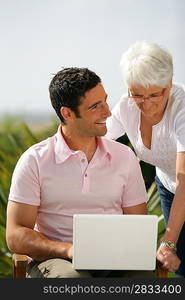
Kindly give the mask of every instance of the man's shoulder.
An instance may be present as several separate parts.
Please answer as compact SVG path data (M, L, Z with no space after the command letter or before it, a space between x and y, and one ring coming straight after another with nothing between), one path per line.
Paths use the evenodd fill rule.
M106 137L102 137L103 142L107 147L109 149L110 153L115 150L118 154L119 152L122 153L129 153L131 152L132 154L133 150L130 147L126 145L121 143L114 140L111 140Z
M27 149L22 155L22 157L43 157L50 150L52 145L54 141L54 136L50 137L49 137L39 142L34 144Z

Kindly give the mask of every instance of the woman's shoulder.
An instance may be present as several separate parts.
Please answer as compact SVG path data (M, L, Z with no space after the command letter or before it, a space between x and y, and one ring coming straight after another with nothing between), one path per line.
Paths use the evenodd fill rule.
M174 82L172 86L171 93L170 92L171 97L179 98L183 98L184 100L185 94L185 84L178 82Z
M181 83L174 83L172 86L170 93L170 105L171 109L177 111L175 110L180 110L184 108L185 108L185 85Z
M126 93L121 96L119 101L114 105L113 110L114 111L119 111L121 110L122 112L129 111L137 111L137 107L136 106L132 100L128 98L128 93L127 95Z
M170 95L169 103L168 108L168 112L170 115L170 119L173 124L176 124L176 121L182 119L185 121L185 85L181 83L174 83L171 90Z

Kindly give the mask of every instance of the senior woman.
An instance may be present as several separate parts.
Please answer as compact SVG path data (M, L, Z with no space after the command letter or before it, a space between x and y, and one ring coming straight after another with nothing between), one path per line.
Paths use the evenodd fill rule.
M173 66L172 57L169 52L162 47L154 43L146 41L140 41L130 46L128 50L123 54L121 61L121 66L125 81L128 91L115 106L112 111L112 116L108 119L107 124L108 131L106 136L111 139L116 139L126 133L129 139L132 144L139 159L156 166L156 182L166 225L166 230L161 243L157 251L157 259L162 262L163 266L167 269L172 272L176 271L176 277L185 277L185 169L185 87L180 84L172 84L173 70Z

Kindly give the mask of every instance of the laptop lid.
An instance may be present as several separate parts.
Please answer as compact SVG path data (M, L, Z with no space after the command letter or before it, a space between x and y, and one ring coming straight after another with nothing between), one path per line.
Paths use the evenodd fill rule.
M153 215L117 215L85 214L76 214L73 218L73 244L74 248L73 257L73 268L81 270L94 270L154 270L156 266L157 233L158 225L158 217Z

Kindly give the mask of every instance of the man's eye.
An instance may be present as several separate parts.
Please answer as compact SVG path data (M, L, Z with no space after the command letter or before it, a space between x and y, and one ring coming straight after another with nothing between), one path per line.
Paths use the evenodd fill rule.
M94 104L91 108L91 110L97 109L97 108L101 107L101 103L96 103L98 104Z
M96 109L98 105L97 104L93 106L92 105L91 109Z

